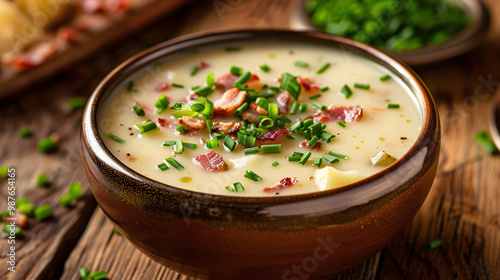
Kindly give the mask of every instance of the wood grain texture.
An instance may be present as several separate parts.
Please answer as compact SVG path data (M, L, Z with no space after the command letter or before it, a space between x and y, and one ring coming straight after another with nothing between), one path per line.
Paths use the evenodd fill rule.
M465 55L444 62L415 69L429 87L434 96L439 109L443 131L441 157L438 174L427 200L410 225L380 253L363 263L331 278L334 279L500 279L500 157L486 155L473 140L474 133L487 129L492 94L500 84L500 38L500 6L496 0L487 0L494 21L491 35L483 46ZM78 154L77 136L81 112L65 113L64 107L67 96L88 95L97 82L114 66L128 56L167 37L163 32L171 29L171 22L166 20L157 24L132 43L111 49L70 73L47 82L43 89L24 99L1 105L4 115L0 120L0 165L8 164L18 168L20 198L28 196L39 205L46 203L57 205L57 199L72 181L85 182ZM85 224L94 205L85 183L86 197L73 209L55 208L56 218L42 223L32 222L23 245L18 247L20 256L19 265L24 274L5 274L5 244L0 242L0 278L6 275L11 279L44 279L42 271L65 269L60 279L78 279L77 272L83 265L93 271L106 270L110 279L188 279L152 261L137 250L121 236L112 233L113 227L100 210L96 209L89 223ZM296 1L278 0L231 1L227 0L198 1L192 9L179 14L175 26L180 26L175 32L182 34L201 31L255 27L260 28L275 28L288 26L288 15ZM62 149L50 157L33 152L35 140L56 131L62 135ZM55 180L50 189L42 190L34 186L35 177L41 171L49 173ZM34 139L18 139L16 126L30 123L36 130ZM427 242L438 238L446 243L432 252L425 249ZM57 262L55 255L61 252L69 256L65 263ZM229 5L223 14L214 7L218 3ZM63 239L69 240L77 246L60 246ZM83 223L86 227L85 232L74 228ZM0 209L4 208L6 202L2 199Z

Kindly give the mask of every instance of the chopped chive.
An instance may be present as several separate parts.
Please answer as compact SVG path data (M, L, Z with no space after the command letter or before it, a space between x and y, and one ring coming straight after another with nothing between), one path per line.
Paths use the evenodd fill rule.
M255 102L256 104L262 108L267 110L269 105L269 101L267 99L260 97L258 97Z
M140 124L135 125L140 129L142 135L146 133L155 131L159 129L156 124L156 123L150 120L148 120Z
M169 168L166 163L161 163L158 165L157 166L161 171L165 171L169 169Z
M491 139L489 135L486 131L482 131L475 135L475 139L478 143L487 153L491 155L499 153L499 151L495 144Z
M297 157L295 156L301 157L305 154L303 153L297 152L293 152L292 155L292 157Z
M88 274L88 279L94 280L98 280L105 279L107 275L107 272L106 272L102 270L101 271L97 271L89 275Z
M113 230L113 234L121 235L121 234L115 227Z
M330 150L329 154L335 156L335 157L347 160L349 159L349 156L343 155L338 153L332 152Z
M26 138L32 136L33 134L33 130L32 132L31 128L27 127L24 127L19 129L19 134L22 138Z
M161 145L164 146L174 146L176 143L176 141L166 141Z
M144 111L140 105L134 105L132 108L135 113L139 116L145 116L145 112Z
M281 152L281 144L277 144L273 145L262 145L261 148L261 154L282 153Z
M193 91L197 94L203 97L205 97L209 95L214 91L212 87L210 86L206 86L208 87L199 88Z
M261 116L260 115L259 120L260 118L259 127L267 129L271 129L274 125L274 120L269 117L265 116Z
M23 233L22 229L18 226L14 226L14 236L16 236L17 237L22 235ZM11 232L11 227L9 223L5 222L4 221L3 231L8 234L12 233Z
M182 105L186 102L178 102L174 104L170 109L180 110L182 109Z
M296 61L295 64L295 66L302 68L306 68L310 65L309 64L308 62L300 61Z
M328 143L336 136L327 132L323 131L320 135L320 138L324 141Z
M267 108L268 112L268 116L275 121L276 121L278 117L279 111L278 105L274 103L269 103Z
M388 105L387 103L387 108L390 109L398 109L400 108L400 104L395 104L389 103Z
M83 279L88 279L88 275L90 274L87 268L85 267L81 267L79 270L79 276Z
M385 75L379 78L380 81L385 81L391 78L391 76L387 74L388 75Z
M163 112L164 110L168 109L170 102L166 97L165 95L160 95L158 100L156 101L154 105L157 109L155 112L155 114L159 114Z
M85 106L87 102L87 98L83 97L73 97L75 98L70 98L68 101L68 105L70 109L72 111L85 107Z
M271 166L274 167L278 166L280 164L278 163L280 162L276 161L272 163Z
M241 76L243 73L243 69L239 67L235 66L232 66L230 69L230 73L236 76Z
M309 98L310 100L314 100L321 97L323 95L320 94L316 94L318 95L315 95Z
M314 135L310 141L309 141L307 145L310 145L308 146L312 147L319 141L319 137L316 135Z
M300 105L298 102L294 102L291 107L290 112L291 115L295 115L299 109Z
M313 161L313 165L315 165L319 167L321 166L322 162L322 158L320 157L316 158L314 158Z
M342 121L338 121L337 124L340 126L345 128L346 127L346 123Z
M316 73L319 74L321 74L327 70L328 70L331 65L330 63L327 63L321 67Z
M57 148L57 143L53 138L49 137L43 139L38 142L38 150L43 153L49 153L55 151Z
M25 204L19 207L18 208L18 209L20 213L28 216L32 216L35 208L36 208L36 206L30 203L26 204Z
M226 135L223 141L223 145L232 152L236 148L237 144L237 142L232 139L229 135Z
M368 84L359 83L355 83L354 86L356 88L363 89L367 90L370 89L370 85Z
M307 111L308 105L306 104L300 104L299 111L299 112L303 113Z
M312 154L311 152L308 152L304 154L301 158L299 162L299 164L304 165L308 160Z
M288 73L284 73L283 75L282 73L281 79L280 88L286 90L297 101L301 91L301 85L299 84L294 76Z
M170 84L172 85L172 87L180 88L184 88L184 85L174 83Z
M34 209L34 216L37 221L42 221L52 217L52 209L51 205L47 204Z
M262 90L265 90L269 88L270 87L266 84L262 86Z
M322 111L326 110L327 108L326 106L318 102L314 101L313 104L313 106L321 110Z
M209 140L205 140L206 148L209 149L213 149L219 147L219 144L217 139L207 139Z
M215 133L211 134L212 138L217 140L222 139L225 137L223 134L219 133Z
M6 212L1 212L0 215L0 220L2 220L5 218L3 217L10 216L10 212L8 211L4 211Z
M195 87L191 87L192 92L193 91L197 91L195 90L202 88L199 86L193 86Z
M184 152L184 148L182 140L178 139L177 141L176 139L175 152L178 154L182 154Z
M256 147L251 147L253 148L249 148L245 149L244 154L245 155L249 155L256 154L258 153L258 149L260 148Z
M214 73L210 71L210 72L207 73L206 78L206 83L208 87L211 87L215 85L215 80Z
M301 157L302 156L290 156L286 158L288 159L287 160L290 162L300 161Z
M264 65L260 65L259 67L262 71L267 73L271 71L271 68L266 64L262 64Z
M244 188L242 184L238 182L237 182L232 185L234 186L226 186L226 188L224 188L232 192L239 192L244 191Z
M280 92L280 88L278 87L270 87L270 89L274 92Z
M175 168L178 170L181 170L185 168L172 157L170 157L165 159L168 163L169 163Z
M197 73L199 69L199 67L198 66L194 66L191 71L191 76L195 76Z
M292 122L289 118L282 114L280 115L279 115L277 119L283 121L285 123L292 123Z
M200 112L204 110L205 108L205 106L201 103L197 101L193 100L189 100L188 103L190 107L191 110L196 112Z
M15 203L15 206L18 207L22 206L23 205L29 204L30 202L29 198L25 197L27 198L18 199Z
M134 82L133 80L129 82L127 86L127 91L130 92L137 92L137 91L134 87Z
M193 149L196 149L197 145L197 144L185 142L183 140L183 146L186 147Z
M332 155L328 154L323 154L321 157L326 161L330 163L334 163L339 162L339 159L336 157Z
M426 250L428 251L438 248L438 247L442 246L443 243L441 239L437 239L435 240L434 240L430 242L426 245Z
M7 178L9 172L9 168L11 167L7 166L3 166L1 167L0 168L0 179L4 179Z
M73 183L70 185L69 194L73 199L77 199L81 198L82 195L81 192L82 187L80 183Z
M111 133L107 134L107 137L117 142L121 143L125 143L125 140L122 139L118 137Z
M224 49L228 52L233 52L240 51L241 49L241 47L227 47Z
M243 85L250 80L252 76L251 72L247 71L237 79L234 83L234 85Z
M300 120L298 121L290 127L290 131L294 132L295 131L300 129L303 128L304 124L304 121Z
M322 90L320 91L324 92L328 91L330 88L327 86L324 87L320 89Z
M176 131L180 132L181 134L185 134L189 132L185 127L184 129L184 127L182 124L180 125L177 127L176 126Z
M344 85L341 90L340 93L342 95L347 99L351 97L352 96L352 92L348 85Z
M43 188L48 186L49 184L49 180L47 175L45 174L40 174L39 176L38 174L37 180L37 184L38 186Z
M245 133L249 133L243 130L239 130L237 134L237 139L238 143L246 147L246 148L250 148L254 146L255 144L256 138L253 136L245 134Z
M262 179L261 177L252 171L246 170L246 172L244 176L244 177L254 181L261 181Z
M287 133L286 137L289 139L294 140L297 138L291 135L289 135Z
M70 206L72 204L73 200L73 199L70 194L66 194L62 196L61 196L59 200L60 204L65 207Z

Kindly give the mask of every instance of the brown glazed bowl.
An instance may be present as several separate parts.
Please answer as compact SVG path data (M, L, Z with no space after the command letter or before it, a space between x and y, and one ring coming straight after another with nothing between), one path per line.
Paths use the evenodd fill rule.
M138 54L121 65L105 78L92 95L85 110L81 135L82 157L91 189L100 207L120 232L145 254L163 265L184 274L204 279L312 279L323 278L362 262L384 248L412 219L423 203L432 185L437 168L440 143L440 129L437 111L429 91L416 74L405 65L376 49L348 39L312 32L242 30L215 34L208 34L169 41ZM420 108L423 124L416 142L405 155L389 167L365 179L338 189L293 196L269 197L235 197L205 194L184 190L154 181L135 172L116 159L103 143L98 131L98 113L104 97L133 74L169 56L185 54L200 46L225 45L259 42L280 41L324 45L340 49L347 54L361 55L394 72L412 91Z

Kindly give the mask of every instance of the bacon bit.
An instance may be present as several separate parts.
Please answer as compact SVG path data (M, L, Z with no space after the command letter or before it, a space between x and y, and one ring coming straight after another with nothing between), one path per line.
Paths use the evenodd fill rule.
M217 132L221 133L228 134L234 133L240 130L242 126L243 125L239 122L236 123L231 121L232 122L222 122L214 121L212 124L211 131L213 132Z
M215 81L216 85L216 89L222 91L220 92L225 92L230 89L234 87L235 82L239 77L230 73L228 73L218 77ZM260 79L256 74L252 74L251 78L243 85L246 85L253 82L259 81Z
M67 26L66 26L59 28L59 29L57 33L57 37L64 41L68 43L73 43L77 42L81 40L81 37L80 30L76 28Z
M207 63L203 61L201 61L199 65L199 70L202 70L209 67L211 66Z
M308 140L304 140L300 145L300 147L305 147L310 149L317 150L320 148L321 148L322 143L318 141L318 142L314 144L316 145L311 146L307 143L309 142Z
M156 121L157 124L162 127L166 127L173 128L175 125L176 124L172 121L161 118L157 118Z
M313 83L310 78L306 77L299 77L296 79L299 84L307 91L316 90L320 90L320 87L314 84Z
M225 161L223 160L222 156L218 154L213 151L209 151L207 154L201 155L193 159L193 163L206 170L211 172L218 171L227 170L227 165Z
M191 117L187 116L183 116L183 117L179 119L179 124L181 124L188 130L200 130L205 128L207 126L206 125L205 121Z
M10 222L10 220L7 220L8 217L16 220L14 222L15 225L20 227L25 230L28 219L26 215L25 214L17 213L13 216L15 217L8 216L4 217L3 220L5 222Z
M46 42L39 45L28 52L17 56L12 62L13 67L23 68L21 69L32 68L38 66L45 62L57 52L57 47L55 42Z
M296 177L286 177L278 182L272 187L264 188L263 191L272 191L283 188L292 186L293 185L298 181Z
M289 112L289 108L288 103L290 99L290 95L288 92L284 92L277 95L276 100L278 107L279 114L286 114Z
M268 141L275 141L280 135L284 135L288 134L288 130L284 129L280 130L277 130L271 131L263 135L256 137L256 139L263 142Z
M199 98L200 96L201 98L201 96L195 93L193 93L189 95L186 97L187 102L188 101L195 100Z
M249 104L249 108L256 111L258 114L263 115L267 115L268 113L269 112L265 109L261 107L254 102L252 102Z
M244 103L247 93L246 91L242 91L237 88L232 88L224 93L221 99L220 99L214 103L214 107L213 114L216 115L232 115L240 105Z
M158 85L155 90L158 92L162 92L168 90L170 88L170 84L166 83L161 83L163 84Z
M307 118L313 118L314 123L322 122L323 123L330 121L331 119L336 120L340 120L346 122L355 122L360 121L363 115L363 109L359 106L337 106L330 105L328 109L322 112L316 114Z

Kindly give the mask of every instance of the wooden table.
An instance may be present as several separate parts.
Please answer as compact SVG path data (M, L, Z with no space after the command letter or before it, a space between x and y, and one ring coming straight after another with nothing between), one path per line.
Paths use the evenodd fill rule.
M121 236L113 233L113 227L96 205L87 184L79 154L79 132L82 110L70 112L67 107L68 97L89 96L100 80L119 63L136 52L178 35L204 30L252 27L261 28L288 28L290 13L297 1L277 0L263 0L245 1L216 0L212 1L197 1L194 7L188 7L156 23L140 34L130 34L130 40L117 43L88 60L42 84L36 85L16 98L0 105L0 166L8 165L16 168L17 198L29 197L36 205L51 204L54 210L54 218L42 223L30 218L24 239L16 239L16 273L8 272L7 255L9 246L5 240L0 241L0 279L79 279L78 268L85 266L91 271L106 270L110 279L184 279L185 277L155 263L138 251ZM465 55L440 63L416 69L433 93L439 108L443 128L441 159L437 176L427 200L410 225L382 251L367 261L331 278L336 279L500 279L500 156L488 156L473 140L473 134L486 129L492 95L500 81L500 6L497 0L487 0L494 20L490 35L485 44ZM71 209L59 205L59 197L68 192L69 185L74 182L82 182L84 195ZM61 138L59 150L55 154L45 155L36 150L36 141L56 132ZM42 189L36 186L36 176L42 172L48 174L51 180L50 188ZM19 138L18 128L27 125L34 129L33 138ZM6 180L0 182L0 210L6 209ZM430 252L425 249L426 243L438 238L444 240L444 245Z

